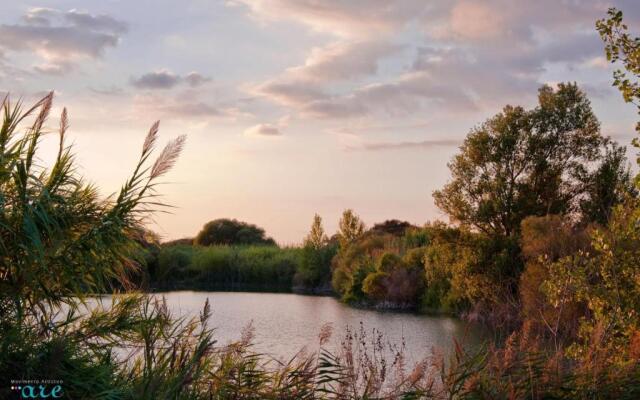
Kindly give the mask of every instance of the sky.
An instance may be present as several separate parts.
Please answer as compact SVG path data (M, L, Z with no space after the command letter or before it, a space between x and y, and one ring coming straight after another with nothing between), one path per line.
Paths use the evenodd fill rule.
M68 134L75 147L81 174L100 187L104 197L118 190L134 166L150 124L160 119L160 139L166 141L185 133L188 141L180 160L159 189L172 212L157 214L151 227L166 240L195 235L205 222L218 218L235 218L260 225L281 244L298 244L309 229L314 213L322 215L327 232L335 232L341 212L350 207L369 225L394 218L420 225L429 220L447 219L434 205L431 193L443 186L450 177L447 165L468 132L508 104L534 107L539 86L566 81L577 82L590 98L603 132L624 144L630 143L637 114L611 86L613 68L606 61L594 24L612 5L622 9L629 26L640 28L640 3L636 0L429 0L127 0L37 1L1 1L0 6L0 91L31 102L51 90L55 90L52 130L63 107L68 108L71 127ZM56 150L52 134L42 145L43 161Z

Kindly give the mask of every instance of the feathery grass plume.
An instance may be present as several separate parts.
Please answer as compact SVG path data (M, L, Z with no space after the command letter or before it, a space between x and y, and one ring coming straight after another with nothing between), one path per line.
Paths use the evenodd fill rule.
M52 168L47 168L34 163L52 106L53 96L51 92L26 111L21 101L13 103L8 95L2 101L2 120L0 128L0 375L8 379L16 370L29 374L40 368L53 371L51 375L62 374L66 369L45 356L53 351L64 351L61 360L83 369L88 374L67 376L71 392L82 393L98 375L104 377L105 390L112 386L119 367L112 362L112 348L105 344L121 342L136 324L148 323L135 318L135 309L144 301L144 296L135 297L105 313L83 318L78 317L89 296L130 285L129 276L136 267L137 244L133 235L142 228L138 216L149 201L145 194L153 185L146 160L152 149L153 142L148 142L134 173L116 199L101 199L95 187L86 183L77 175L71 148L64 143L70 122L65 108L60 116L58 153ZM172 166L179 152L175 147L171 155ZM23 124L32 114L36 114L31 124ZM8 385L1 385L0 397L5 397L4 389ZM65 317L61 320L61 310L68 310Z
M186 136L182 135L166 145L162 152L153 165L150 175L150 179L154 179L163 175L173 167L184 146L186 140Z
M159 129L159 125L160 121L158 120L153 123L145 139L143 146L143 155L151 152L154 146L157 139L157 134Z

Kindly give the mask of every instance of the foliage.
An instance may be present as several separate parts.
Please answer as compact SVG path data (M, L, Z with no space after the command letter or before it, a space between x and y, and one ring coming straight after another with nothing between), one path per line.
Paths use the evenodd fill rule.
M640 37L632 37L628 31L628 27L623 21L623 12L611 7L608 11L608 18L599 20L596 23L597 30L605 44L606 59L613 63L621 62L624 70L619 69L614 72L614 76L613 86L619 89L625 101L635 104L640 114L640 84L638 80L640 77ZM640 133L640 121L636 126L636 130ZM633 144L638 147L637 138Z
M584 305L577 301L566 301L552 305L545 293L544 287L552 275L549 269L549 264L562 258L570 256L580 251L590 251L590 245L589 228L572 226L571 222L557 215L549 215L542 217L529 217L522 221L522 236L521 243L523 254L526 260L526 267L520 278L520 284L519 289L522 315L532 329L552 339L556 349L561 348L564 342L574 340L576 337L580 318L585 315ZM563 287L563 292L568 289Z
M408 222L394 219L390 220L387 220L381 223L374 224L374 226L368 232L379 234L390 234L396 236L404 236L408 229L415 229L418 228Z
M589 313L580 320L580 340L570 348L575 357L586 357L586 348L595 341L601 349L609 349L616 355L616 362L620 363L629 359L630 343L640 330L640 267L637 262L640 258L640 204L635 200L630 204L621 205L617 207L607 229L597 229L592 234L591 250L574 253L549 264L550 277L545 282L543 287L551 303L559 307L568 302L584 303Z
M188 246L193 245L194 242L194 238L190 238L186 237L188 238L183 238L172 240L165 242L162 243L163 246L168 247L166 246L183 245Z
M317 214L315 214L311 228L309 233L305 239L303 245L306 247L311 247L315 249L319 249L327 244L329 240L324 231L322 224L322 218Z
M601 163L593 172L587 182L585 182L585 195L580 201L579 206L585 223L594 222L605 226L611 217L611 213L615 205L623 203L628 196L637 197L637 191L632 179L626 156L626 148L619 146L615 143L611 143L604 153Z
M2 257L0 261L0 305L13 313L18 324L49 307L74 301L69 299L87 293L107 290L112 279L127 287L130 272L135 270L135 265L130 258L134 249L138 248L135 238L142 232L141 224L155 203L157 179L171 168L184 144L184 136L170 143L151 166L147 164L157 137L158 123L154 124L146 137L140 158L132 176L123 186L116 198L100 200L96 188L87 184L77 176L70 147L64 145L68 122L66 108L62 113L60 121L58 154L50 170L36 164L36 153L52 103L52 92L31 108L23 112L21 102L13 105L7 97L2 103L4 117L0 132L0 246ZM20 123L35 112L39 112L23 136L18 133Z
M337 251L337 245L334 241L330 241L326 235L322 226L322 220L320 216L316 214L313 221L310 232L305 239L302 249L302 253L299 267L294 278L294 286L297 288L305 288L305 289L330 291L331 271L331 262Z
M233 219L217 219L206 223L194 240L194 244L203 246L218 245L271 245L275 246L275 241L265 236L265 230L255 225Z
M86 398L90 390L97 389L105 398L123 395L123 389L117 387L124 380L121 367L114 360L112 352L113 343L131 334L133 327L141 323L134 311L144 301L143 297L135 296L115 305L111 311L80 318L78 314L88 295L110 290L115 285L128 288L138 268L133 256L140 255L140 238L146 216L159 204L155 190L159 180L174 164L184 144L184 137L180 137L166 146L154 163L149 162L157 138L158 122L153 124L143 144L141 155L132 175L124 184L117 196L103 200L99 198L96 188L84 182L77 174L71 148L64 143L69 121L65 108L60 119L58 152L51 168L40 166L37 152L52 105L53 92L25 111L21 102L14 104L6 96L2 102L3 119L0 128L0 336L0 375L5 379L29 378L48 370L50 377L64 379L71 397ZM26 119L35 114L33 122L20 134ZM5 398L10 387L5 380L1 389Z
M609 140L601 136L598 122L584 93L574 84L560 83L557 90L544 85L539 91L538 106L531 110L526 110L521 107L506 106L503 111L470 132L461 148L459 153L449 165L452 173L452 180L441 190L434 192L435 204L448 214L453 221L493 236L510 236L518 234L521 222L526 216L553 214L569 214L578 210L579 200L590 193L584 191L585 183L593 179L592 173L586 168L589 164L607 162L605 155ZM612 183L624 181L624 171L619 168L610 169L615 173L623 172L623 176L611 176ZM617 185L600 185L599 189L615 190ZM603 198L617 198L612 195L604 194ZM587 219L591 221L597 216L587 215ZM616 147L609 151L616 154Z
M350 208L344 211L339 223L339 230L338 237L341 249L345 248L359 238L364 233L365 227L364 223L360 219Z
M158 273L150 278L152 285L159 289L177 289L184 288L206 290L220 289L231 290L267 290L286 291L292 288L294 275L301 267L301 256L302 250L298 248L280 248L273 246L183 246L177 245L164 247L160 250L158 262Z
M368 274L375 271L375 257L382 254L389 245L389 241L388 237L375 235L376 236L364 236L359 240L352 243L346 247L341 246L337 254L333 259L332 272L332 286L337 293L342 296L344 300L355 302L364 300L366 296L362 291L362 283Z
M640 334L639 299L640 291L638 262L640 254L640 235L638 231L640 224L640 204L634 196L627 196L626 201L616 206L606 225L593 229L589 248L569 251L554 258L547 258L543 260L549 276L541 286L553 308L560 310L568 304L583 304L587 312L581 315L578 340L569 347L569 354L575 359L588 362L592 365L625 365L635 358L634 341ZM639 76L640 64L638 53L640 39L630 37L622 20L622 13L615 9L609 9L609 19L597 21L597 27L606 45L607 58L613 62L621 61L628 73ZM619 70L614 73L614 86L618 87L626 101L633 102L639 98L638 86L626 77L626 73ZM633 144L639 146L637 140Z
M424 282L422 264L412 265L406 262L404 259L393 253L385 253L378 259L375 271L367 275L362 284L362 290L369 298L379 301L384 301L389 302L395 305L415 305L424 287Z
M378 229L372 229L363 234L360 238L338 252L333 261L332 283L335 291L347 302L366 303L386 307L421 308L425 311L448 312L461 312L475 294L471 286L478 284L479 275L474 277L466 268L467 264L461 263L461 255L465 254L471 257L471 248L458 241L464 235L458 228L450 228L438 222L421 228L410 228L405 230L403 235L394 235L382 232ZM466 233L470 245L475 234Z

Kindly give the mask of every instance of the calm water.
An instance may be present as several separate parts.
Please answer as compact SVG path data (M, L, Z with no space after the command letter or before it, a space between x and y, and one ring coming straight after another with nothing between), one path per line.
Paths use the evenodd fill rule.
M348 326L359 330L361 322L368 332L376 329L383 333L389 341L399 344L404 339L409 360L416 361L429 354L434 346L446 352L451 350L453 337L464 338L468 346L475 346L480 342L481 336L480 331L456 319L445 317L435 317L405 313L355 309L347 306L330 297L309 296L293 294L233 292L205 292L178 291L158 294L166 297L168 305L175 315L186 316L198 315L208 297L212 307L211 326L216 328L215 335L219 343L223 344L239 339L243 328L252 323L255 333L255 349L281 359L289 358L304 347L311 351L318 350L318 334L325 323L333 324L334 332L330 346L338 346Z

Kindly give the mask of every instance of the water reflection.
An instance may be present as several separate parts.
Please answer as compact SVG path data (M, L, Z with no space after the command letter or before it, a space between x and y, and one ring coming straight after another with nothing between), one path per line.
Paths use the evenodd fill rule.
M330 297L324 297L277 293L209 292L178 291L156 294L166 298L168 306L175 316L197 316L208 297L212 307L211 325L216 328L215 337L221 345L239 339L243 329L251 323L255 332L255 350L283 359L288 359L304 347L312 351L318 348L318 334L324 324L331 323L335 329L330 346L335 349L344 337L347 327L359 330L361 322L364 329L369 332L375 329L383 333L389 341L399 344L404 340L409 360L415 361L429 354L434 347L446 352L451 351L454 337L463 341L468 347L477 346L482 336L479 329L453 318L428 316L406 313L373 311L351 308ZM108 305L109 297L103 299Z

